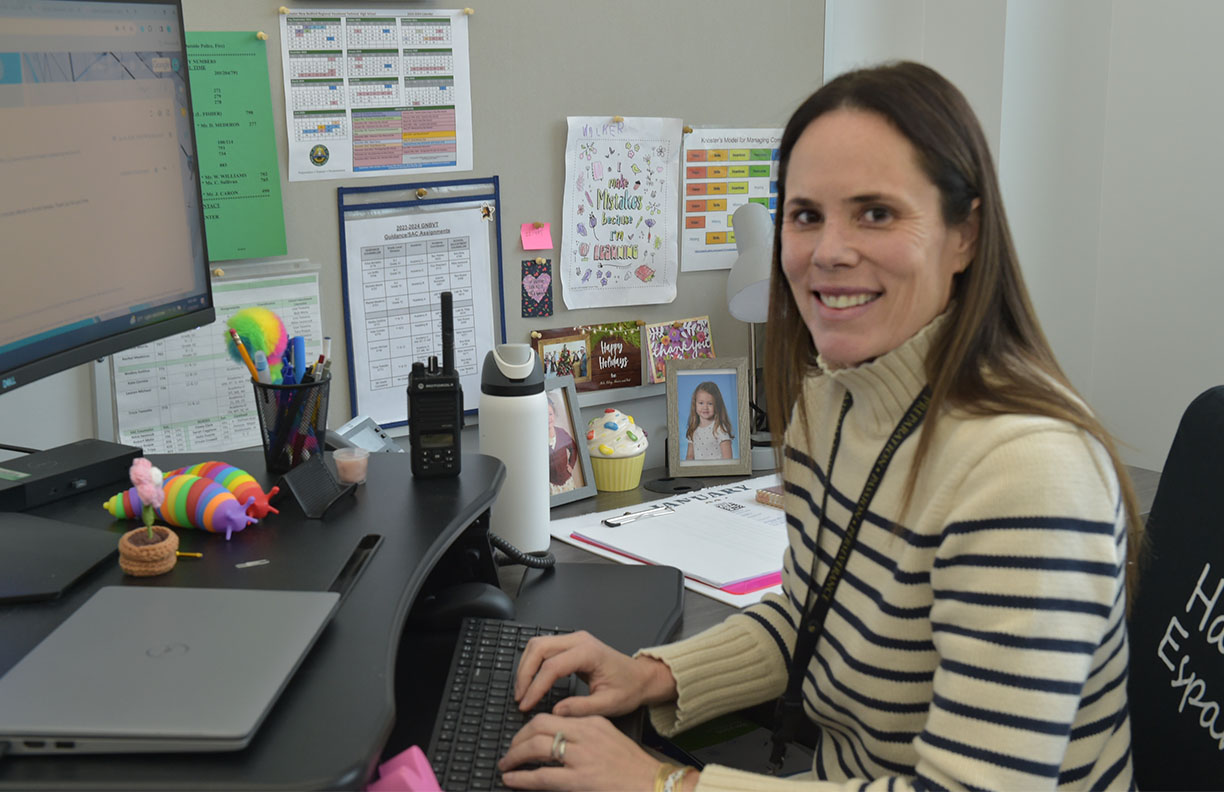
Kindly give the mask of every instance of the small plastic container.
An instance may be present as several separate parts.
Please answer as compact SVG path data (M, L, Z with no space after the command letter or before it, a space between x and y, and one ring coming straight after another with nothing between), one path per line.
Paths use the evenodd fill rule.
M347 484L364 484L366 480L369 452L366 448L354 447L337 448L333 453L333 459L340 482Z

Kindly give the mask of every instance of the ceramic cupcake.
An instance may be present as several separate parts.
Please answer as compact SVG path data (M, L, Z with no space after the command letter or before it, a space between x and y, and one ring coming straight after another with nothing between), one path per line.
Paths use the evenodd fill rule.
M589 421L586 437L596 486L599 491L621 491L634 489L639 485L648 441L644 431L634 423L633 418L613 408L607 408L603 414Z

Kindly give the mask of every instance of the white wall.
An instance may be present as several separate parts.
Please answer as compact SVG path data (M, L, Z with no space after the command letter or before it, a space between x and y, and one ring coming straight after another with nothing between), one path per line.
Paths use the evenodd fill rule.
M1080 392L1089 398L1092 388L1093 328L1099 272L1097 249L1100 233L1102 150L1105 133L1105 107L1109 62L1110 0L1031 0L1007 4L1002 93L1002 128L999 171L1005 202L1026 280L1041 322L1068 376Z
M1224 29L1224 4L1210 0L1165 0L1161 3L1114 0L1110 43L1111 49L1102 172L1099 257L1091 397L1103 417L1132 448L1123 452L1133 464L1158 470L1162 466L1182 411L1195 395L1210 386L1224 383L1224 326L1219 300L1224 293L1224 256L1220 255L1221 191L1224 186L1224 152L1220 140L1224 124L1223 75L1218 53L1220 31Z
M1210 0L988 0L979 4L959 0L828 0L826 7L826 73L832 75L855 64L904 57L929 63L962 87L980 117L997 154L1004 196L1026 278L1039 315L1063 368L1119 440L1127 463L1160 470L1184 406L1202 389L1223 382L1214 353L1224 345L1224 326L1215 303L1224 289L1224 267L1216 262L1219 191L1224 182L1224 152L1217 141L1224 119L1216 41L1224 23L1224 4Z
M1007 6L1006 0L826 0L824 72L827 80L852 69L889 60L915 60L931 66L953 81L968 99L981 122L992 150L997 153L1000 134L1001 98L999 88L1002 81L1004 63L1002 42Z

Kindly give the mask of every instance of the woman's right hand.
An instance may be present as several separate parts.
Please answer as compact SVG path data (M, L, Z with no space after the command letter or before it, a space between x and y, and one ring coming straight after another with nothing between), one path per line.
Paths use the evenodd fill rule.
M574 673L588 683L589 695L569 697L557 703L552 710L554 714L574 717L593 715L615 716L634 711L641 705L666 702L677 698L675 681L667 665L650 657L632 658L604 644L585 631L563 635L531 638L521 658L515 680L515 698L521 711L528 711L538 703L556 680Z

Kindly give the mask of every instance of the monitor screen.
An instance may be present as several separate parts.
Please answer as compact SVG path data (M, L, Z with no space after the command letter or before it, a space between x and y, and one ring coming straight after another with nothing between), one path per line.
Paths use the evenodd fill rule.
M0 0L0 186L0 393L84 362L211 322L213 316L180 0L154 2L95 0Z

